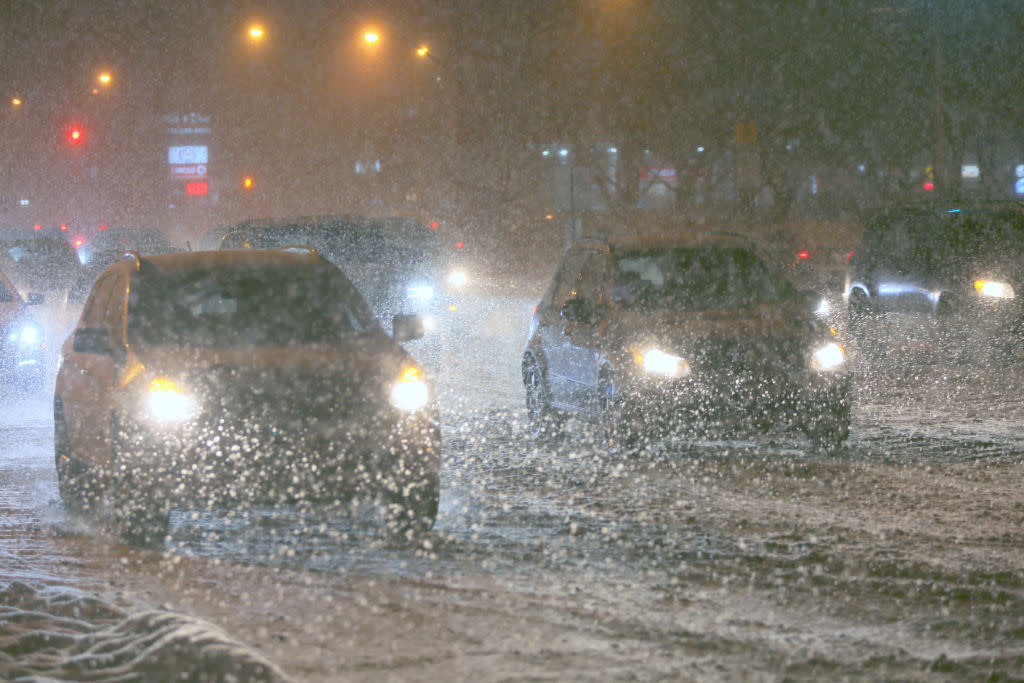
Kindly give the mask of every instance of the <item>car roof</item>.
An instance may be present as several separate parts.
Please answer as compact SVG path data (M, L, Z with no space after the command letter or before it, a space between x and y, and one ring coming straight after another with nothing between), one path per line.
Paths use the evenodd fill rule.
M679 248L742 248L758 250L760 245L751 237L740 233L702 228L698 230L693 229L644 232L640 234L627 234L596 238L585 238L576 242L580 245L605 245L613 251Z
M354 214L339 214L337 215L320 215L285 217L254 218L242 222L230 228L227 232L284 229L298 227L323 228L332 228L340 226L354 226L365 225L370 221L365 216Z
M894 215L918 214L922 215L929 214L978 213L1008 213L1024 215L1024 202L1013 200L972 200L968 201L954 200L936 200L930 201L881 207L868 214L871 219Z
M254 249L220 250L168 253L145 256L140 256L135 252L128 251L109 268L119 268L133 271L166 274L202 269L237 266L241 265L256 268L288 266L298 268L305 268L322 265L331 266L313 249L300 244L276 249Z

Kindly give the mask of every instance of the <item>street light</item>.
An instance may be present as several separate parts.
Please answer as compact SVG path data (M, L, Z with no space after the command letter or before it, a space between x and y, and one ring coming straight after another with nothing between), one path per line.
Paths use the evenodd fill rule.
M248 29L247 33L250 43L257 44L263 41L266 35L264 27L258 23L252 23Z
M369 32L364 33L364 40L368 43L373 44L379 41L380 37L378 33L371 31L367 31Z
M14 107L18 107L22 105L23 101L19 98L17 97L13 97L11 101L11 105Z
M97 80L102 86L106 86L110 85L112 81L112 77L110 73L106 71L98 73Z

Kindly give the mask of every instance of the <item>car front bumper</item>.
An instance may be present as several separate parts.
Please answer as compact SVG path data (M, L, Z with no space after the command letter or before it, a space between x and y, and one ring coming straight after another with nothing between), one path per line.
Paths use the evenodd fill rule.
M744 425L755 429L781 422L802 424L825 415L849 415L853 379L850 373L841 371L829 374L786 376L749 376L726 374L665 380L641 376L635 377L626 385L618 398L618 403L624 423L636 431L648 434L661 435L729 425Z
M439 484L441 438L436 414L426 413L409 416L372 417L362 421L323 422L289 417L278 420L196 420L173 428L153 426L126 418L115 436L114 472L130 467L133 480L140 480L145 488L162 491L176 501L205 506L219 506L243 503L284 503L302 500L326 503L381 496L397 500L432 492L436 495Z

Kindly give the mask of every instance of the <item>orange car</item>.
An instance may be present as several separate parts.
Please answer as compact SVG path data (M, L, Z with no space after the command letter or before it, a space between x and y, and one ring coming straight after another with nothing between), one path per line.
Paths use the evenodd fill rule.
M395 316L393 337L386 334L361 296L341 271L306 246L282 249L176 253L140 257L131 253L106 269L95 283L75 329L62 348L54 399L55 457L61 496L67 507L96 512L108 508L125 538L148 545L162 543L172 507L307 502L333 504L357 499L377 502L407 531L429 530L436 516L439 492L440 436L433 391L421 368L398 343L422 335L422 322L417 316Z

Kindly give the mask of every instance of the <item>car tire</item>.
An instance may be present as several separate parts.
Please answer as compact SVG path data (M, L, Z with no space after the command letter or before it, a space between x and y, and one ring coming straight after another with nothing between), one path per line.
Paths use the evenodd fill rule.
M90 468L76 459L73 454L62 410L58 404L54 412L54 437L55 465L61 502L66 512L74 514L88 514L97 508L102 493L100 480Z
M119 498L117 504L117 533L128 544L145 548L157 548L162 547L169 530L169 512L160 504L140 495Z
M390 512L388 520L389 526L400 536L410 540L414 540L429 532L435 524L439 505L439 481L435 479L420 487L415 488L409 495L392 494L388 496Z
M550 403L550 395L546 380L539 364L532 356L526 361L523 375L526 394L527 426L530 436L538 440L553 440L561 434L561 423Z
M169 529L170 511L167 493L154 472L141 472L136 468L120 466L133 461L132 451L140 446L126 430L126 424L115 415L111 421L111 444L115 472L118 468L122 473L120 480L113 485L116 532L124 541L132 545L148 548L158 548L162 546Z
M850 294L847 309L847 323L851 334L861 336L865 330L866 324L870 315L870 303L865 293L859 289L854 289Z
M603 375L599 381L598 394L600 413L600 434L604 445L610 452L625 455L634 454L641 449L642 443L639 433L629 422L624 414L621 397L614 379L611 375Z
M816 449L829 453L837 451L848 438L850 430L850 409L848 404L842 403L831 406L831 408L809 420L804 426L804 430Z

